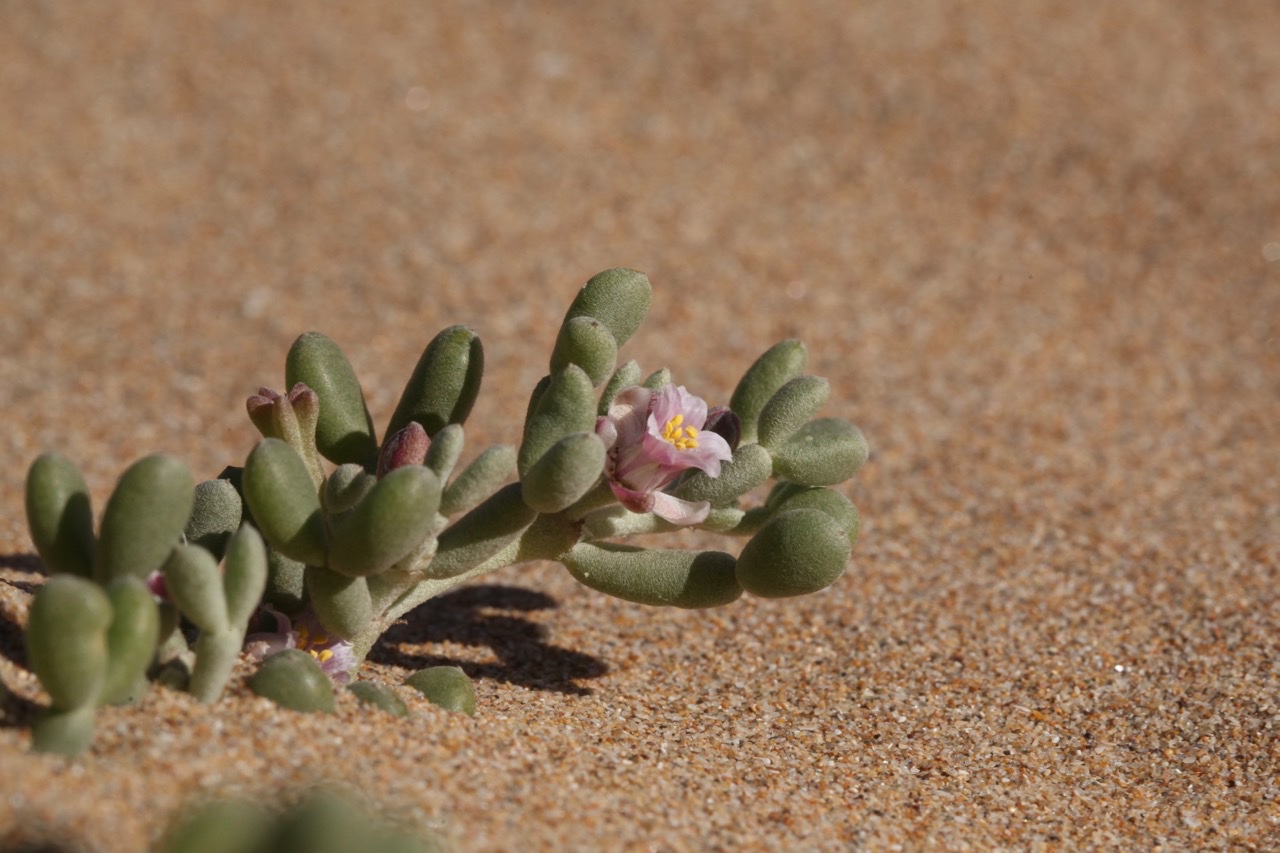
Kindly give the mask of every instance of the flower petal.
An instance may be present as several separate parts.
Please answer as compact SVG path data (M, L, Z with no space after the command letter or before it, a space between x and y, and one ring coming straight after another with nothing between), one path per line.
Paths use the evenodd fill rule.
M651 490L645 491L631 490L617 482L610 481L610 487L620 504L632 512L645 513L653 510L657 493Z
M664 492L654 492L651 496L653 500L652 512L670 523L680 526L686 526L698 524L706 519L710 511L710 505L708 501L691 502L683 500Z
M624 446L635 442L644 434L649 412L655 396L654 391L640 386L632 386L621 390L609 408L608 418L614 422L617 433L616 446Z

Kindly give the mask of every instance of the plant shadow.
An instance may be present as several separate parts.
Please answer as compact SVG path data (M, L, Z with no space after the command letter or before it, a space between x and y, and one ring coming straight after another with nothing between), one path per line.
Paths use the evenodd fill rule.
M514 614L557 608L557 600L543 593L509 585L481 585L462 588L423 603L385 633L368 657L378 663L416 670L431 666L451 665L460 667L470 678L483 678L533 689L573 695L590 695L592 690L575 682L582 679L598 678L609 670L605 663L592 656L548 644L546 627ZM490 648L499 661L491 663L478 663L404 649L444 643Z
M16 667L25 670L29 669L25 651L24 627L8 605L0 608L0 656ZM15 692L0 678L0 727L25 727L31 725L39 709L35 703ZM42 578L47 574L42 563L37 555L25 553L0 554L0 570L9 570ZM30 580L20 578L0 577L0 583L28 594L34 594L44 581Z

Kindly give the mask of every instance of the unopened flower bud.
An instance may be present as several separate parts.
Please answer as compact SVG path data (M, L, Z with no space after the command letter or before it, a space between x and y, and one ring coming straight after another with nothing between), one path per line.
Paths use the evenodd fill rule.
M281 394L267 387L261 387L257 393L249 397L246 402L246 407L251 420L265 438L281 438L275 424L274 409L282 398Z
M725 406L716 406L709 411L703 428L704 432L710 432L720 435L728 444L731 450L736 450L741 439L742 425L740 417L729 408Z
M250 396L245 404L251 420L265 438L276 438L285 441L295 449L307 464L308 470L318 488L323 481L324 473L315 444L315 437L320 408L319 396L303 383L296 383L286 396L266 387L260 388L257 394Z
M386 442L380 452L376 472L379 479L395 469L409 465L419 465L424 464L431 441L423 426L416 421L411 421L408 425L392 435Z

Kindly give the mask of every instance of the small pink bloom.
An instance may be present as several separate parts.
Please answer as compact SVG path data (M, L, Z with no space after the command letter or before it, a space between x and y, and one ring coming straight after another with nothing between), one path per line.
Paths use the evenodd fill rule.
M721 463L732 458L732 450L723 436L703 430L709 410L705 401L687 392L683 386L667 385L656 391L637 386L624 389L615 397L607 416L598 419L596 431L608 448L606 474L614 494L623 505L634 512L651 512L677 525L698 524L706 518L710 510L708 502L687 502L661 491L683 471L696 467L714 478L719 475Z
M338 685L345 685L350 682L357 663L350 642L344 641L326 631L312 612L308 609L299 616L295 625L287 616L264 604L262 610L276 621L276 631L256 633L246 637L244 649L256 660L262 660L277 652L297 647L314 657L331 680Z

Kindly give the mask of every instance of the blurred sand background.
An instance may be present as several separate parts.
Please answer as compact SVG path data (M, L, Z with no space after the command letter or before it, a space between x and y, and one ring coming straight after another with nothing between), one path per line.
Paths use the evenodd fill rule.
M709 2L16 3L0 2L0 394L7 425L0 439L0 679L14 695L0 731L0 840L60 839L79 851L142 851L191 797L284 791L339 779L400 817L436 828L460 850L1276 849L1280 833L1280 7L1272 2ZM416 702L408 723L343 703L335 718L280 712L242 689L212 708L157 689L139 707L103 709L93 752L74 762L28 753L30 703L43 701L19 642L30 592L43 578L22 518L22 477L35 454L56 447L82 465L99 506L128 462L154 450L179 455L201 480L242 459L255 440L242 401L260 385L282 385L284 353L298 332L319 328L345 347L383 424L424 344L444 325L471 323L486 342L487 382L468 427L468 457L492 442L512 442L568 301L590 274L615 265L646 270L656 289L650 318L623 353L721 403L757 354L782 337L801 336L835 392L826 412L858 423L874 456L847 489L865 525L846 576L822 595L691 612L639 608L581 589L555 564L520 567L415 613L389 636L365 674L393 682L428 663L457 662L475 677L482 711L470 720Z

